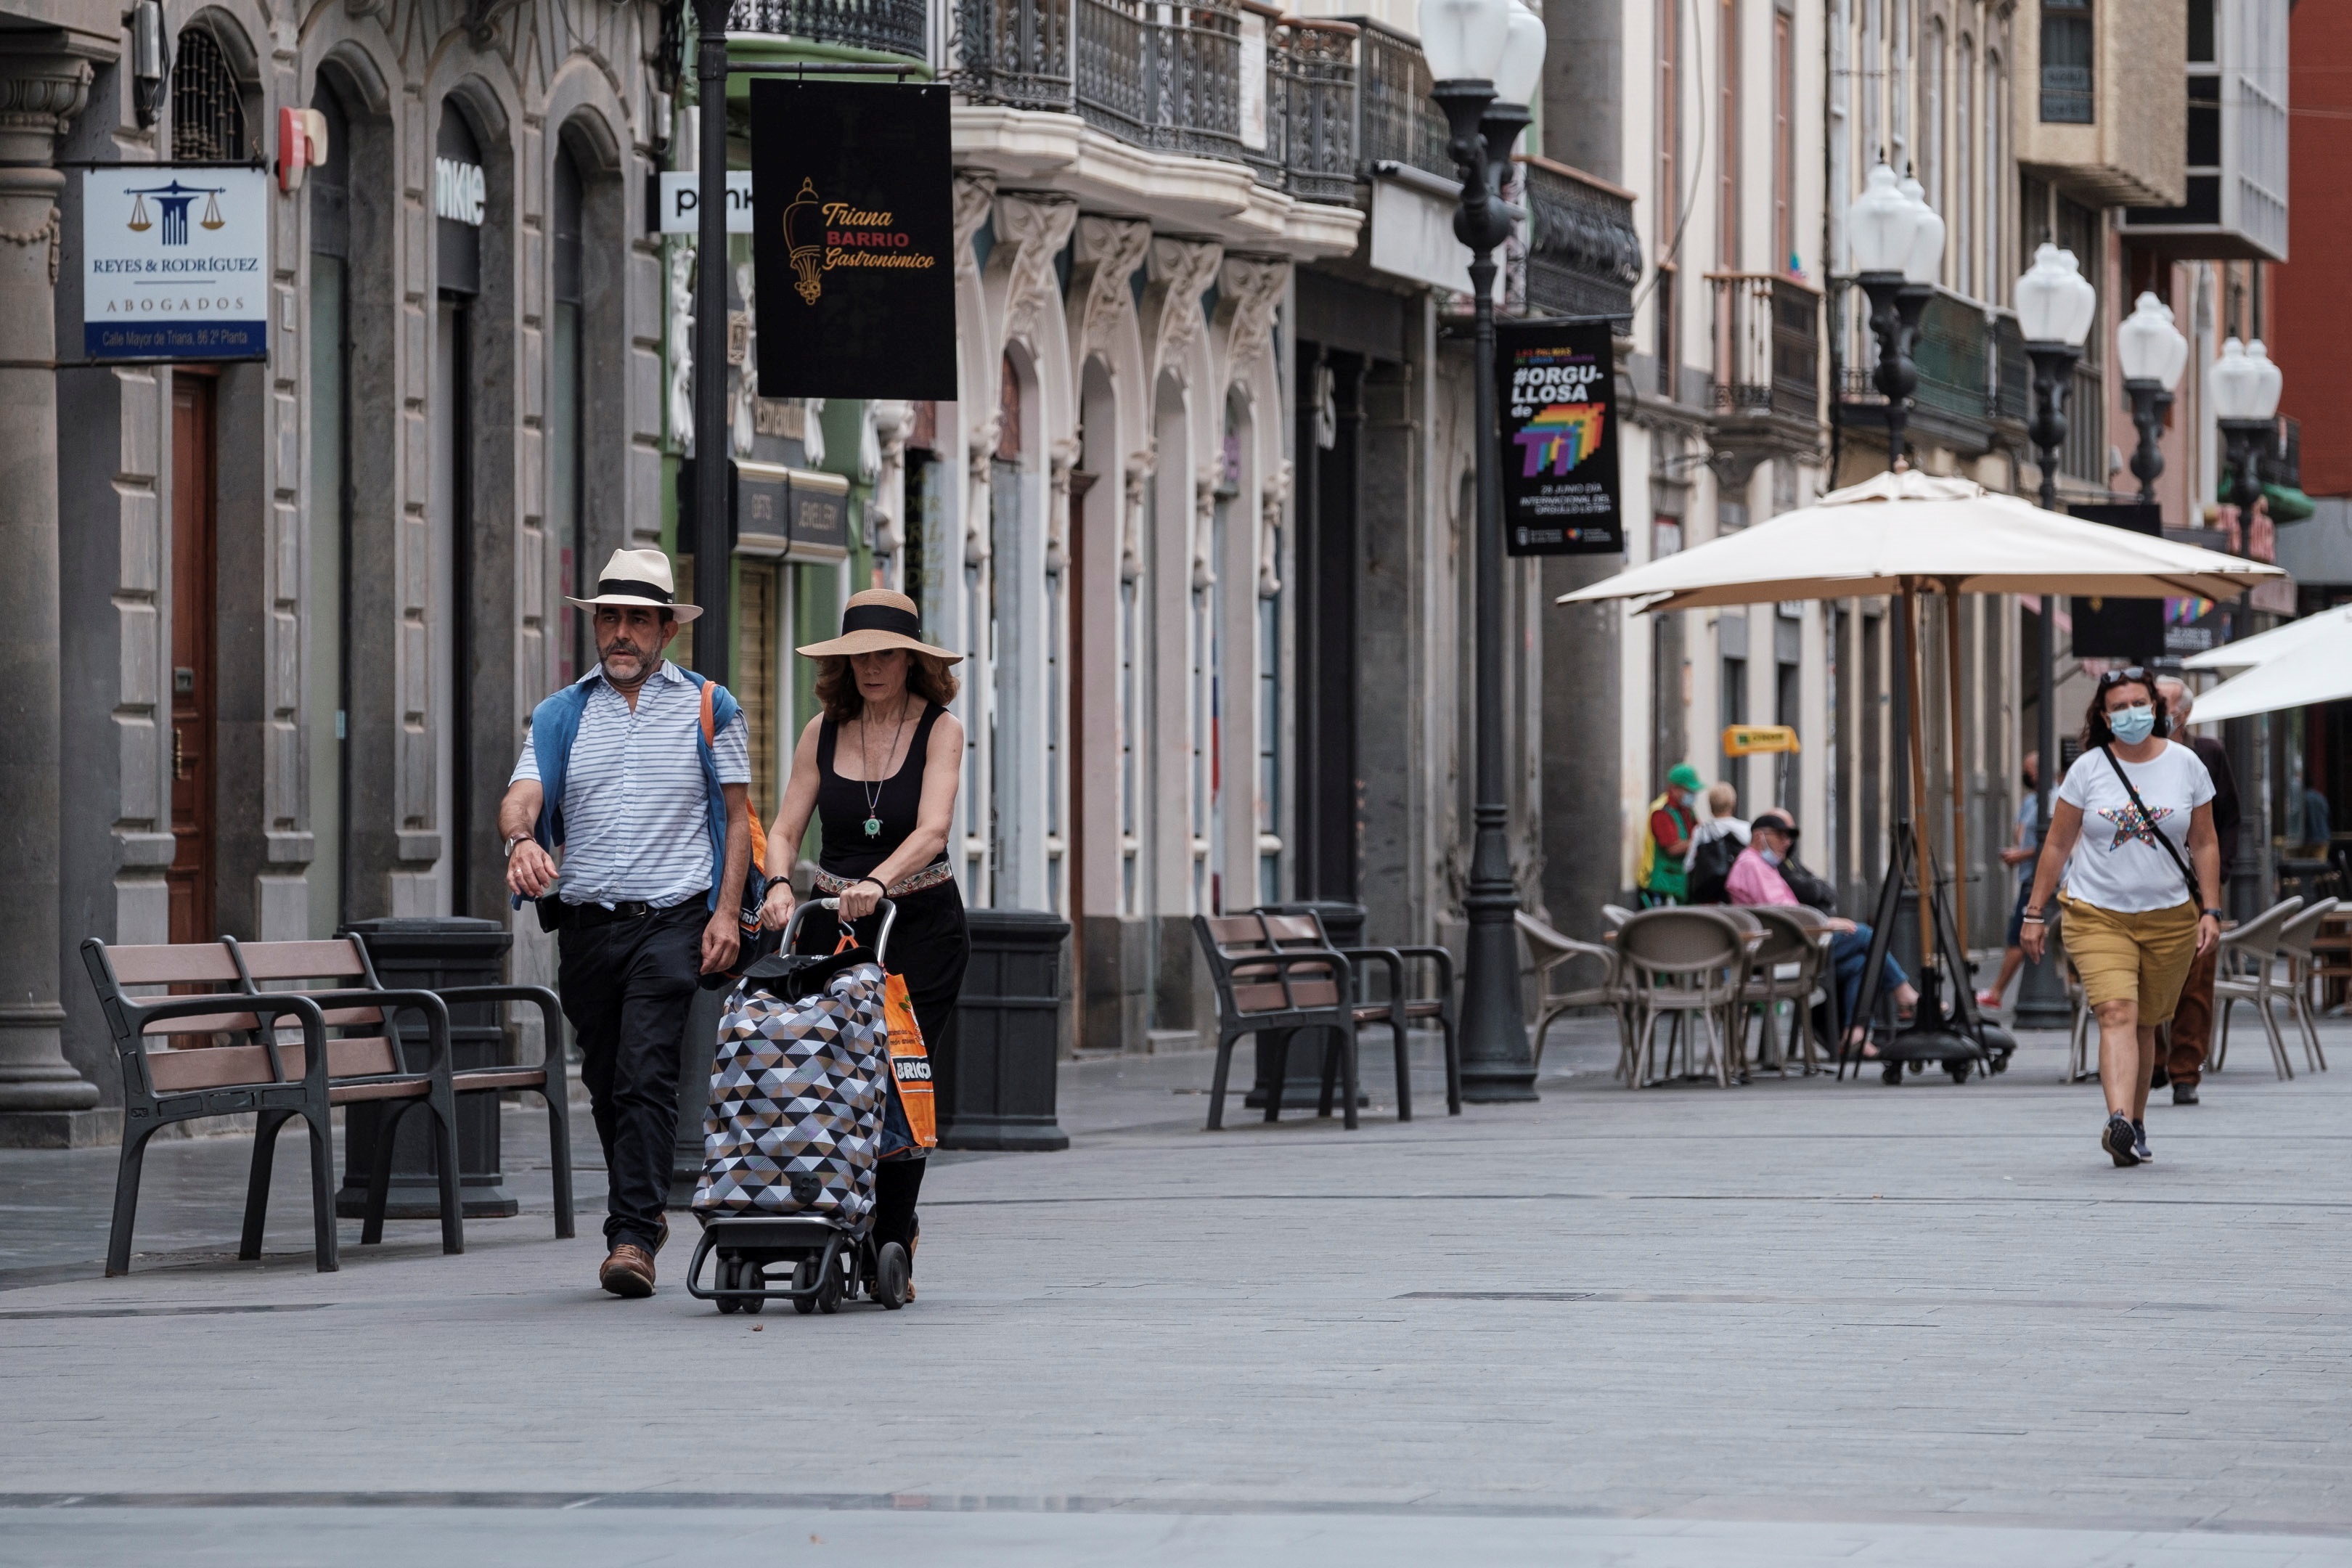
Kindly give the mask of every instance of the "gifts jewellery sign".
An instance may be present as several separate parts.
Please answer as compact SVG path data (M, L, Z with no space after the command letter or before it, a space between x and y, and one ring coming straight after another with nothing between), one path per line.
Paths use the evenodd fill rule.
M1620 504L1613 363L1610 322L1528 321L1497 323L1496 390L1500 412L1502 521L1507 551L1511 555L1620 553L1623 548Z
M948 89L943 87L756 79L751 85L759 389L761 395L951 400L957 396L952 210Z
M268 351L269 203L270 174L261 167L141 164L90 167L83 172L82 221L84 355L91 361L225 360L266 358Z

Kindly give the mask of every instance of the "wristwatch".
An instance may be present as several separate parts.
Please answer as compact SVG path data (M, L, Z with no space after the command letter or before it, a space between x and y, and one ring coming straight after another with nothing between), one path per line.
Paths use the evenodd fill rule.
M2224 910L2219 908L2204 908L2200 910L2200 916L2210 916L2219 921L2226 918Z
M503 858L509 860L516 847L520 843L530 839L532 835L527 832L511 835L505 842L503 848Z

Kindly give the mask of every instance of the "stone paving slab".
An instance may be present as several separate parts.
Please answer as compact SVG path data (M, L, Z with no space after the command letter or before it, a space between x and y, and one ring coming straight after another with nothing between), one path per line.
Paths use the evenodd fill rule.
M2156 1165L2117 1172L2096 1149L2097 1089L2060 1084L2058 1043L2032 1040L2009 1075L1985 1083L1780 1080L1631 1092L1609 1083L1605 1040L1555 1044L1540 1102L1341 1130L1312 1119L1202 1132L1198 1058L1125 1069L1066 1154L942 1158L927 1181L919 1300L907 1311L722 1318L676 1287L683 1248L665 1254L662 1294L624 1304L593 1289L596 1240L551 1241L539 1216L472 1226L467 1257L446 1258L415 1224L323 1277L276 1229L265 1263L150 1268L124 1279L26 1279L0 1296L10 1438L2 1507L98 1492L230 1502L257 1493L431 1494L441 1508L283 1508L12 1510L0 1561L91 1561L163 1520L190 1554L249 1515L247 1562L364 1561L385 1540L483 1562L656 1562L731 1542L857 1543L951 1562L1421 1561L1470 1541L1492 1562L2341 1562L2351 1536L2352 1127L2335 1076L2227 1072L2196 1109L2152 1108ZM847 1510L802 1530L811 1494L900 1500L1003 1499L1051 1519ZM454 1506L518 1492L593 1500L591 1508ZM738 1520L709 1493L775 1499ZM691 1502L678 1510L618 1508L650 1491ZM302 1556L314 1527L349 1546Z

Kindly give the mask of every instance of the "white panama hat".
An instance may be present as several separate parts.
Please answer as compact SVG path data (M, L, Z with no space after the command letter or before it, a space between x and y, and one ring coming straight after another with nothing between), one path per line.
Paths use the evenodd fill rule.
M586 598L566 596L571 604L589 610L602 605L638 606L669 610L681 626L700 616L700 606L676 603L672 568L668 557L659 549L615 550L601 574L596 594Z

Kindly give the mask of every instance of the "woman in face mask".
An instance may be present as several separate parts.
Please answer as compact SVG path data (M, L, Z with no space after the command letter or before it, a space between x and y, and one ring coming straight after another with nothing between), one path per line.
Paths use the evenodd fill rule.
M2047 901L2063 879L2063 941L2101 1027L2101 1078L2109 1113L2101 1142L2117 1167L2150 1160L2143 1118L2156 1058L2156 1027L2170 1019L2193 960L2219 940L2221 872L2211 805L2216 789L2203 763L2190 747L2167 741L2167 705L2146 669L2134 667L2102 675L2086 716L2084 750L2055 794L2049 833L2026 903L2021 933L2025 953L2038 963L2045 946Z

